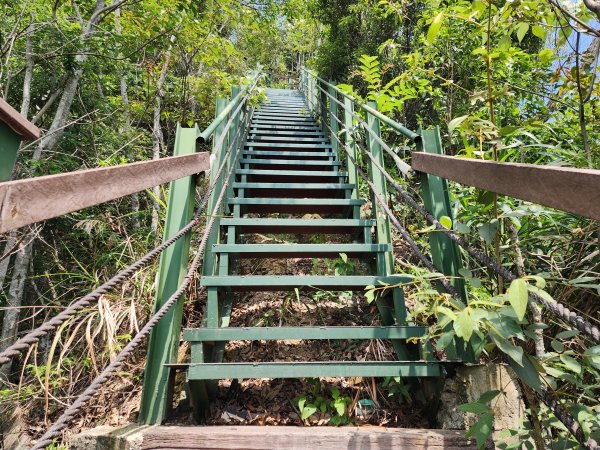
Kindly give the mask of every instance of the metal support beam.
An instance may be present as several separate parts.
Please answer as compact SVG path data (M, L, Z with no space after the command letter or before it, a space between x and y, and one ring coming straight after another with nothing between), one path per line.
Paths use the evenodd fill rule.
M357 154L357 146L352 135L352 130L354 129L353 114L354 113L352 100L348 98L344 98L344 127L346 132L344 136L344 140L347 145L346 150L349 156L347 156L348 183L356 185L354 190L353 190L351 198L355 200L359 198L358 188L359 178L356 166L352 161L352 157L356 162Z
M7 181L11 179L12 172L16 161L18 151L21 141L21 137L5 124L0 121L0 181Z
M331 131L331 138L332 150L337 154L339 148L338 145L339 145L337 140L339 128L338 120L336 120L338 117L338 105L335 101L331 100L329 102L329 113L330 115L329 124ZM337 94L333 86L334 82L330 82L332 86L329 87L329 94L333 97L337 99Z
M149 341L139 419L143 424L159 424L163 421L172 401L169 397L169 368L164 365L176 362L181 325L184 300L183 295L179 300L161 320L152 331ZM189 234L161 252L157 281L157 286L154 309L155 313L170 298L184 279L187 269L191 236ZM193 213L195 184L192 175L172 182L169 190L167 212L163 239L166 240L179 231L191 218ZM181 128L178 124L175 143L174 155L194 154L196 147L196 128Z
M372 198L373 217L376 221L376 233L377 243L382 244L390 244L392 241L389 221L385 212L376 199L373 193ZM374 186L376 191L383 199L387 200L387 190L385 177L373 162L369 160L368 168L369 176ZM377 271L378 275L387 275L395 272L393 256L391 251L378 256L377 261ZM368 147L374 158L384 168L383 151L379 142L368 133L367 138ZM380 120L371 114L367 113L367 119L368 125L377 136L381 136ZM377 107L376 102L369 102L369 106L374 109Z

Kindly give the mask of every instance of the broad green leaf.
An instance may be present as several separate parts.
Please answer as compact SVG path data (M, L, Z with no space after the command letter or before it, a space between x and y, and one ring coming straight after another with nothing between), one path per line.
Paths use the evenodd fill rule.
M428 30L427 35L427 42L431 45L435 39L441 28L443 21L444 17L444 13L440 12L433 20Z
M453 119L448 123L448 127L449 133L450 134L458 127L470 116L467 115L463 115L465 116L460 116Z
M501 392L500 390L491 390L486 392L481 395L478 401L480 403L488 403L498 396Z
M560 358L561 362L570 370L578 374L581 374L582 368L578 361L572 357L561 353Z
M556 336L557 339L569 339L578 335L579 335L580 332L577 330L568 330L558 333Z
M510 50L511 44L512 41L510 36L508 35L504 35L500 38L498 46L500 50L505 52L509 50Z
M522 22L518 24L516 28L516 32L519 43L521 43L526 34L529 29L529 24L524 22Z
M508 340L500 336L493 332L490 332L490 336L498 348L504 353L512 360L520 366L524 368L524 353L522 347L512 345Z
M482 448L490 436L493 430L493 425L494 417L492 413L487 412L487 413L482 414L478 421L471 428L466 434L465 437L475 437L477 444L478 448Z
M559 341L555 340L552 340L551 343L550 342L552 348L558 353L562 353L565 349L565 347L563 343Z
M344 263L347 263L348 259L348 257L346 253L339 253L340 257Z
M495 238L498 228L498 221L494 219L491 222L480 225L478 229L478 233L484 240L488 245L492 244Z
M470 403L462 404L457 406L457 409L463 412L479 414L486 412L490 412L491 411L489 406L481 403L473 402L475 403Z
M511 358L508 359L509 364L516 373L519 379L525 383L535 391L541 393L542 389L542 385L540 377L535 365L533 364L528 355L524 355L523 362L523 367L518 364Z
M302 408L301 411L301 419L304 420L316 413L317 409L313 404L309 404Z
M436 349L439 351L444 350L453 340L455 335L456 334L452 331L442 334L436 343Z
M452 229L452 220L450 217L446 216L442 216L439 220L440 224L447 229L450 230Z
M462 337L466 341L470 340L471 337L476 326L474 318L471 314L471 310L467 307L458 314L456 319L453 324L455 332L458 337Z
M543 27L542 27L538 25L533 25L532 28L532 33L537 37L543 40L547 39L546 38L546 32Z
M375 299L375 290L370 290L365 292L365 297L368 303L372 303Z
M527 309L528 299L528 284L522 279L515 279L511 284L509 288L507 293L509 302L517 315L519 320L523 320Z

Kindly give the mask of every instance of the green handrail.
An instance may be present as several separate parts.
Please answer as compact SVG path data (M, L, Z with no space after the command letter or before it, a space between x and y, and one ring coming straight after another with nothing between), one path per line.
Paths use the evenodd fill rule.
M414 142L417 143L421 141L421 136L417 133L407 128L403 125L395 121L373 108L360 102L354 97L344 92L334 85L324 80L313 72L303 67L304 71L318 80L326 86L331 88L343 96L351 100L356 105L366 112L372 115L389 126Z

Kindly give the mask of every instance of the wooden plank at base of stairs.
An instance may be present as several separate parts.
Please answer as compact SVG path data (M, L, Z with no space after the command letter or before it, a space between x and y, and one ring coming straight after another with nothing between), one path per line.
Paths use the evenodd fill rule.
M343 427L248 426L157 426L143 431L141 450L170 450L175 449L198 450L270 450L274 449L297 450L317 449L322 450L425 450L475 450L478 446L464 438L465 431L424 429L389 428L369 426L361 427Z
M441 375L442 371L439 363L426 361L312 361L308 362L263 362L237 363L189 363L187 375L189 380L205 380L238 378L242 379L257 378L296 378L331 377L385 377L389 376L414 377L436 377Z

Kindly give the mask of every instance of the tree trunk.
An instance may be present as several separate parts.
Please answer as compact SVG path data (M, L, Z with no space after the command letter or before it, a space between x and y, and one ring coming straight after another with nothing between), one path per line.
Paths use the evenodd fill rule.
M123 105L124 124L122 129L127 135L131 130L131 121L130 106L128 96L128 92L127 81L125 77L125 72L120 72L120 89ZM140 228L139 212L140 208L139 193L136 192L130 196L133 213L132 217L133 221L133 226L136 230ZM122 31L120 20L121 15L120 12L120 8L115 9L115 30L117 35L121 35ZM129 161L134 162L134 157L129 150L126 154Z
M163 89L171 56L170 51L167 51L157 85L153 115L153 130L152 134L153 138L153 159L159 159L161 152L164 148L164 139L160 122L161 106L162 98L164 94ZM151 221L152 230L156 232L158 230L158 226L160 205L159 201L160 197L160 186L153 187L153 199L152 222Z

